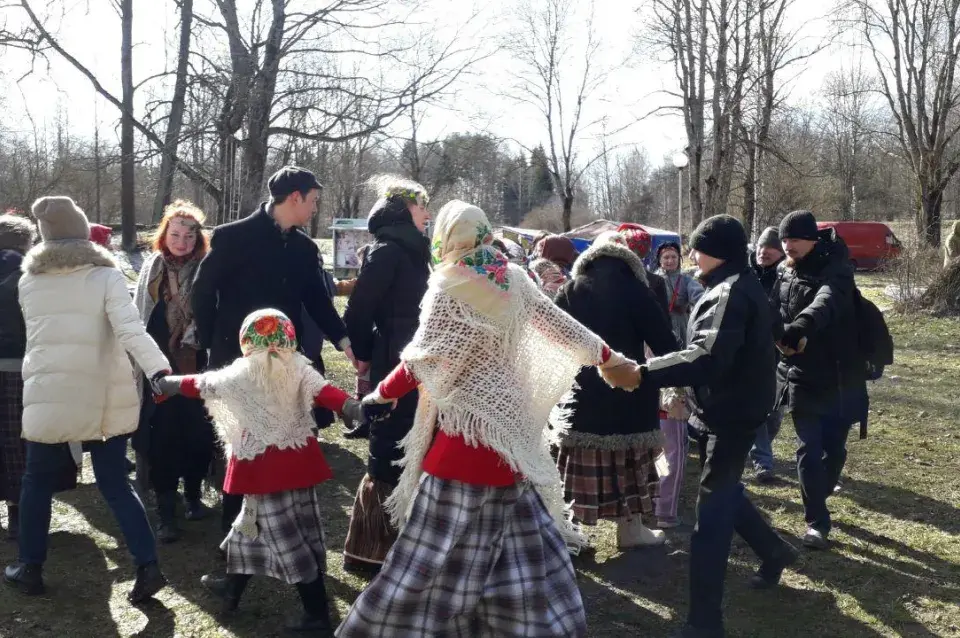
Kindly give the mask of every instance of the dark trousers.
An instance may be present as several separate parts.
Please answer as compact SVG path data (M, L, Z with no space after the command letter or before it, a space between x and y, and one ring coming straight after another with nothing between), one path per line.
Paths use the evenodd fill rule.
M119 525L125 542L137 566L157 561L155 539L143 505L129 480L126 459L127 437L118 436L106 440L85 443L85 447L90 453L97 486ZM47 541L51 517L52 497L58 486L62 484L65 464L73 464L66 444L48 444L27 442L27 456L26 471L23 478L20 505L19 557L22 562L43 565L47 556Z
M202 480L208 473L214 450L214 439L213 428L200 401L183 397L173 397L157 405L150 421L149 465L151 486L158 495L177 491L181 477L184 481L184 493L187 499L195 500L200 498Z
M798 474L807 525L826 535L831 531L831 519L826 502L839 481L847 456L846 443L851 425L851 419L838 409L826 415L812 415L794 412L793 417L796 432L800 442L796 453Z
M691 539L690 560L690 604L687 623L695 628L711 631L722 630L722 601L725 576L732 538L735 531L743 538L762 561L773 560L784 543L745 495L741 479L746 458L755 438L755 432L720 434L691 428L691 436L697 441L702 469L696 508L697 520Z
M221 520L222 530L225 534L229 531L233 523L242 511L243 495L233 494L228 494L224 492L222 495L222 516Z

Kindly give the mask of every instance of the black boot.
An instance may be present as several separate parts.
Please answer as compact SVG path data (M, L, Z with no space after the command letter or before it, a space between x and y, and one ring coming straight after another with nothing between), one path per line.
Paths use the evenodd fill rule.
M223 599L223 604L222 611L225 613L230 613L236 610L243 593L251 577L250 575L240 574L229 574L224 577L220 577L211 575L204 575L201 579L201 583L212 593Z
M155 561L138 567L136 574L136 580L132 589L127 598L130 603L136 605L141 603L151 598L163 588L168 582Z
M797 561L799 554L792 546L785 542L778 553L770 560L762 562L756 574L752 576L749 582L749 586L754 589L768 589L776 586L779 582L783 571L788 567Z
M42 565L22 563L23 562L16 562L6 567L4 574L4 579L6 583L17 588L23 593L27 595L39 595L45 593L45 588L42 577Z
M202 480L186 479L184 481L185 520L190 521L198 521L204 519L208 515L210 510L204 505L201 499L201 490Z
M304 610L302 615L286 626L288 631L299 633L316 633L320 635L332 635L332 627L323 577L320 573L315 581L308 583L298 583L297 588Z
M175 542L180 539L180 532L176 518L176 510L178 495L176 491L156 493L157 509L160 521L157 531L157 537L160 542L166 544Z
M7 510L8 512L8 519L7 540L12 541L17 541L19 537L19 509L18 505L8 504Z

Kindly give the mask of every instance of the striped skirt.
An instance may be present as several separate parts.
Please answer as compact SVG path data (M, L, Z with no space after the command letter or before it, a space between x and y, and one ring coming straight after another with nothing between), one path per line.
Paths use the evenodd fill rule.
M477 638L508 636L549 637L586 637L586 623L583 605L566 545L538 495L523 483L501 488L477 486L424 475L410 516L379 573L357 599L335 635L342 638L451 636Z
M0 372L0 499L15 503L19 502L22 477L26 468L25 446L22 437L23 391L23 381L20 372Z
M614 450L561 446L557 455L558 468L564 483L564 497L567 502L573 502L572 508L575 519L587 525L596 525L599 519L617 520L652 513L658 493L659 479L655 464L656 458L662 452L659 446L638 445L627 449Z

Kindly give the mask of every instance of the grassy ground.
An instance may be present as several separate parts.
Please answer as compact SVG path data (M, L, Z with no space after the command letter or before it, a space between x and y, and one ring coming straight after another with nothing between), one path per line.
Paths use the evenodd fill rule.
M960 405L956 391L960 370L960 321L893 317L889 320L898 346L897 363L872 390L872 419L869 439L852 442L842 490L831 502L837 524L832 552L803 554L798 569L787 572L782 589L762 593L749 592L744 585L755 564L750 552L736 540L727 580L727 621L732 636L960 636L960 435ZM162 562L171 584L153 604L137 610L123 600L131 585L132 569L116 525L98 495L88 466L80 488L55 502L45 597L28 599L0 587L0 637L209 636L261 637L279 635L282 621L300 607L293 589L265 579L253 581L239 614L223 622L216 617L217 603L199 586L200 575L221 565L213 548L219 537L217 520L186 524L184 541L161 549ZM673 533L667 548L617 553L612 525L602 524L596 531L597 555L575 559L592 636L664 636L685 610L688 536ZM353 494L365 464L365 444L342 440L337 424L324 433L325 449L337 477L323 486L329 539L329 586L339 619L366 583L342 571L341 554ZM788 421L775 447L783 482L770 488L748 482L749 492L787 537L797 545L803 525L798 489L791 465L794 441ZM331 377L343 387L353 386L348 369L337 355L330 354ZM694 495L694 460L691 456L683 509L689 521ZM860 286L878 298L884 281L864 276ZM0 557L5 563L16 557L14 545L0 545Z

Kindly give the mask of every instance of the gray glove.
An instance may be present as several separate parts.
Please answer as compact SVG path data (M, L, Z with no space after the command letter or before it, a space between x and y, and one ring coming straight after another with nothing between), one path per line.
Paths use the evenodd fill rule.
M165 396L176 396L181 394L181 386L182 376L173 376L167 375L163 376L157 375L151 381L151 386L155 394Z

